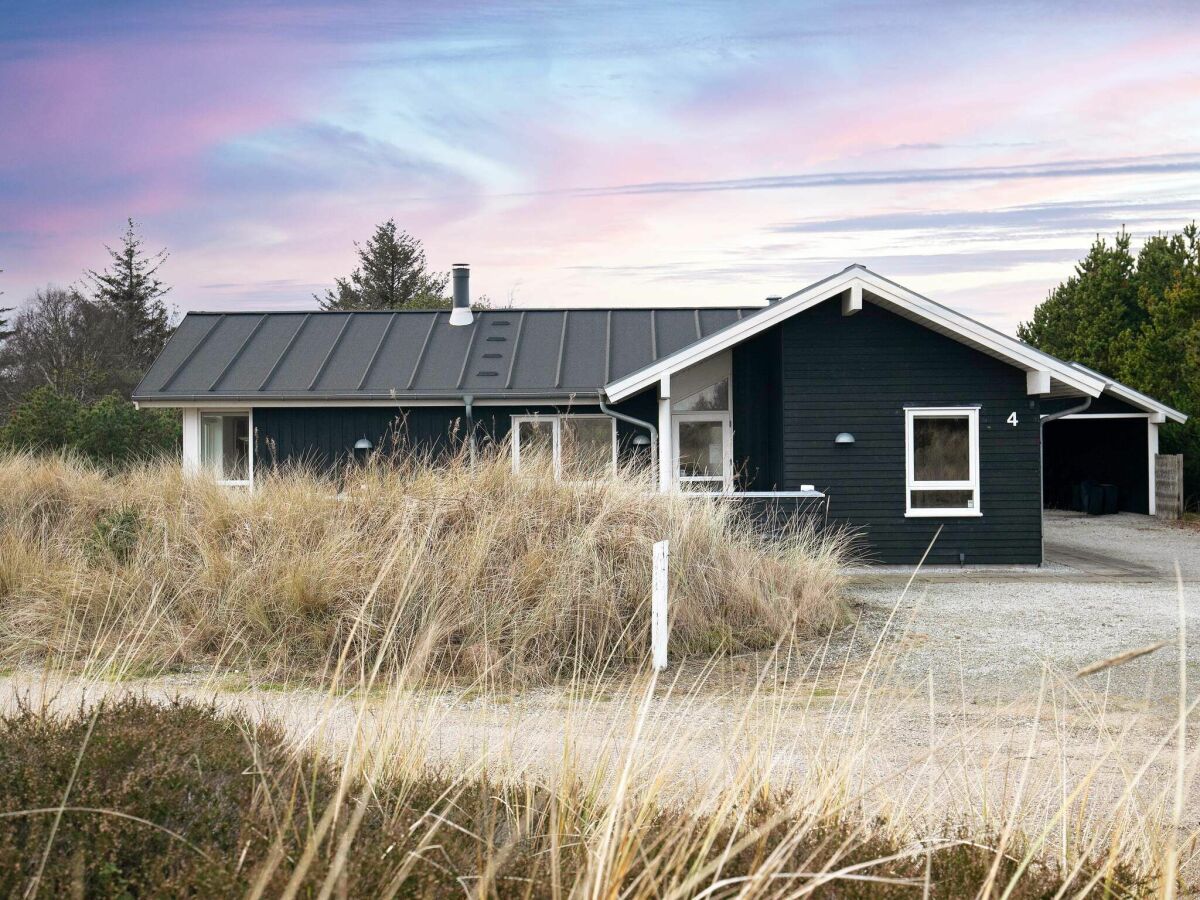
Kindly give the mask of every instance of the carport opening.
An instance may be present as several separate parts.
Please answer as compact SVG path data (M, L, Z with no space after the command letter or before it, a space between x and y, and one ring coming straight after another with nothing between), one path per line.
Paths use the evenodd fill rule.
M1123 511L1149 513L1149 455L1146 417L1133 418L1065 418L1046 423L1043 428L1043 458L1044 504L1046 508L1101 512ZM1110 495L1115 491L1115 508ZM1098 490L1104 499L1096 501Z

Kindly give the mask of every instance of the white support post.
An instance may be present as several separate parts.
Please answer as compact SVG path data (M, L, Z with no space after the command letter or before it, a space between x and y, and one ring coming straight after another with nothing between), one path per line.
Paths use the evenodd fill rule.
M1156 494L1157 457L1159 452L1159 425L1155 423L1152 417L1147 419L1148 439L1148 513L1153 516L1157 513Z
M654 543L653 549L652 603L651 616L652 665L655 671L660 672L668 667L668 572L669 542L665 540Z
M184 473L188 475L194 475L199 473L201 469L200 458L200 410L195 408L184 408L182 414L182 468Z
M664 374L660 381L658 407L658 430L659 450L658 454L659 476L659 492L669 492L674 487L675 450L671 414L671 393L670 374Z

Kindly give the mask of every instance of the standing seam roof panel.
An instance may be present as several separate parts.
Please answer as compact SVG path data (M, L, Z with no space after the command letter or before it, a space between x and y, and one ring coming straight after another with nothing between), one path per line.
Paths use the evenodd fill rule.
M549 395L598 391L606 384L694 341L698 326L705 336L739 318L737 309L642 309L490 310L477 312L471 326L451 326L446 311L379 313L363 312L189 313L134 394L142 400L287 398L310 399L461 393Z

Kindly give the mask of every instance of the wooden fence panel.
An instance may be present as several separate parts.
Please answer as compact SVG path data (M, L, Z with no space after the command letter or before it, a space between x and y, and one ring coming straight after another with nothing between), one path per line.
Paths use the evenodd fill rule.
M1156 514L1160 517L1170 519L1181 519L1183 512L1183 456L1179 454L1164 455L1160 454L1155 456L1156 492Z

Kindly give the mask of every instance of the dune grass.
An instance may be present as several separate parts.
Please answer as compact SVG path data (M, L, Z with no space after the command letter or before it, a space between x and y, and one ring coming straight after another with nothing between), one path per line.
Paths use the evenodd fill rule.
M547 682L574 672L639 661L646 654L652 542L672 541L672 652L691 656L771 647L782 638L811 637L845 618L839 569L846 556L846 538L802 524L777 542L764 539L734 504L659 495L647 489L646 474L627 470L619 478L584 484L558 483L532 459L518 478L501 452L478 461L391 459L323 478L297 471L260 475L254 492L225 489L203 479L184 478L170 462L111 474L64 456L13 455L0 459L0 655L10 665L77 659L123 671L162 671L232 659L277 678L310 679L359 670L368 655L385 669L499 678L518 683Z

